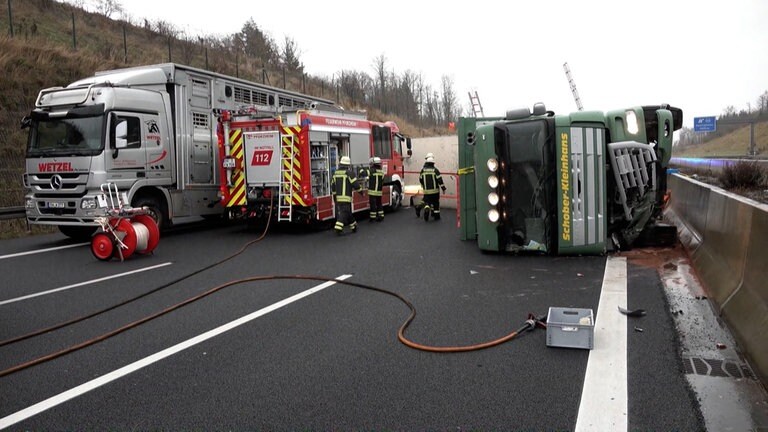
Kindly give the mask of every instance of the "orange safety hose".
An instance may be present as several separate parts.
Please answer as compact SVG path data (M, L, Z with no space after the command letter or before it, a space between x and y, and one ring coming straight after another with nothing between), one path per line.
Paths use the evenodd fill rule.
M256 276L235 280L222 284L160 311L78 344L44 356L25 362L4 370L0 371L0 377L8 375L62 356L95 344L194 302L227 287L247 282L284 279L321 281L330 282L371 290L396 297L410 309L411 313L401 326L398 332L398 341L411 348L424 351L441 353L452 352L463 352L483 349L495 346L515 338L523 329L530 328L536 324L531 319L520 329L498 339L482 343L464 346L432 346L420 344L409 340L405 336L405 331L416 316L416 311L412 303L399 294L391 291L363 284L317 276L289 275L273 275L269 276Z

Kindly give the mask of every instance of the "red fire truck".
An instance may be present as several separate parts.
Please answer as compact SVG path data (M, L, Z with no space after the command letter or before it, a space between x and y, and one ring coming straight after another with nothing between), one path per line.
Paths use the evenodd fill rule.
M348 111L331 106L315 106L310 109L278 113L262 112L252 108L218 112L218 142L221 168L220 173L220 196L230 218L265 218L271 214L274 220L309 224L335 219L335 212L331 188L331 178L342 156L349 156L355 173L368 164L371 158L376 156L381 159L385 178L383 205L393 210L401 206L404 187L404 159L411 156L411 140L401 134L395 122L378 123L367 120L365 113ZM354 192L352 212L368 211L369 207L367 191ZM361 186L368 183L361 178Z

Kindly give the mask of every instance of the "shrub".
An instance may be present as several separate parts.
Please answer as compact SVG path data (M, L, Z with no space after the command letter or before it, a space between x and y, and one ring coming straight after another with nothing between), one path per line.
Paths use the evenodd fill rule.
M755 161L739 161L735 163L726 165L720 175L720 179L725 189L752 189L761 187L765 181L766 174L764 169Z

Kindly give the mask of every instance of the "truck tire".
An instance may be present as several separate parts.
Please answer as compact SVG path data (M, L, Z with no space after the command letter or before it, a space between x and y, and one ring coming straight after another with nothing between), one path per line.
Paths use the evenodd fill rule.
M83 226L63 225L59 225L58 228L60 232L66 236L76 240L83 241L89 240L99 227L93 226Z
M148 207L148 215L154 219L159 229L162 230L168 226L168 218L167 213L163 205L155 197L143 195L136 198L132 204L133 208L144 207Z
M392 186L392 192L391 190L392 198L392 204L388 207L389 211L393 212L398 210L402 205L402 201L403 197L402 190L400 183L394 183Z

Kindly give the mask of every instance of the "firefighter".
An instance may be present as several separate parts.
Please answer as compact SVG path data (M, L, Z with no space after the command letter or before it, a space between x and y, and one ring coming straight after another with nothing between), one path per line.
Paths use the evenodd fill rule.
M419 181L423 190L423 201L415 206L416 216L420 217L422 209L424 213L423 218L427 222L431 213L434 220L440 220L440 188L444 193L446 189L442 178L440 172L435 165L435 160L432 153L428 153L425 159L425 163L419 174Z
M360 187L350 166L351 162L349 156L343 156L340 161L338 169L334 173L332 180L332 191L336 207L336 216L335 231L338 235L342 234L345 227L349 226L354 234L357 229L357 225L352 213L352 196L353 190L359 190Z
M375 221L379 222L383 221L384 216L384 212L382 204L382 197L383 179L384 175L381 164L381 160L378 156L371 159L371 164L370 169L367 170L368 178L368 191L370 207L369 218L369 222Z
M370 175L372 169L368 166L362 165L358 172L358 178L362 185L363 185L367 184L367 180ZM372 167L373 161L374 157L369 159L369 163Z

